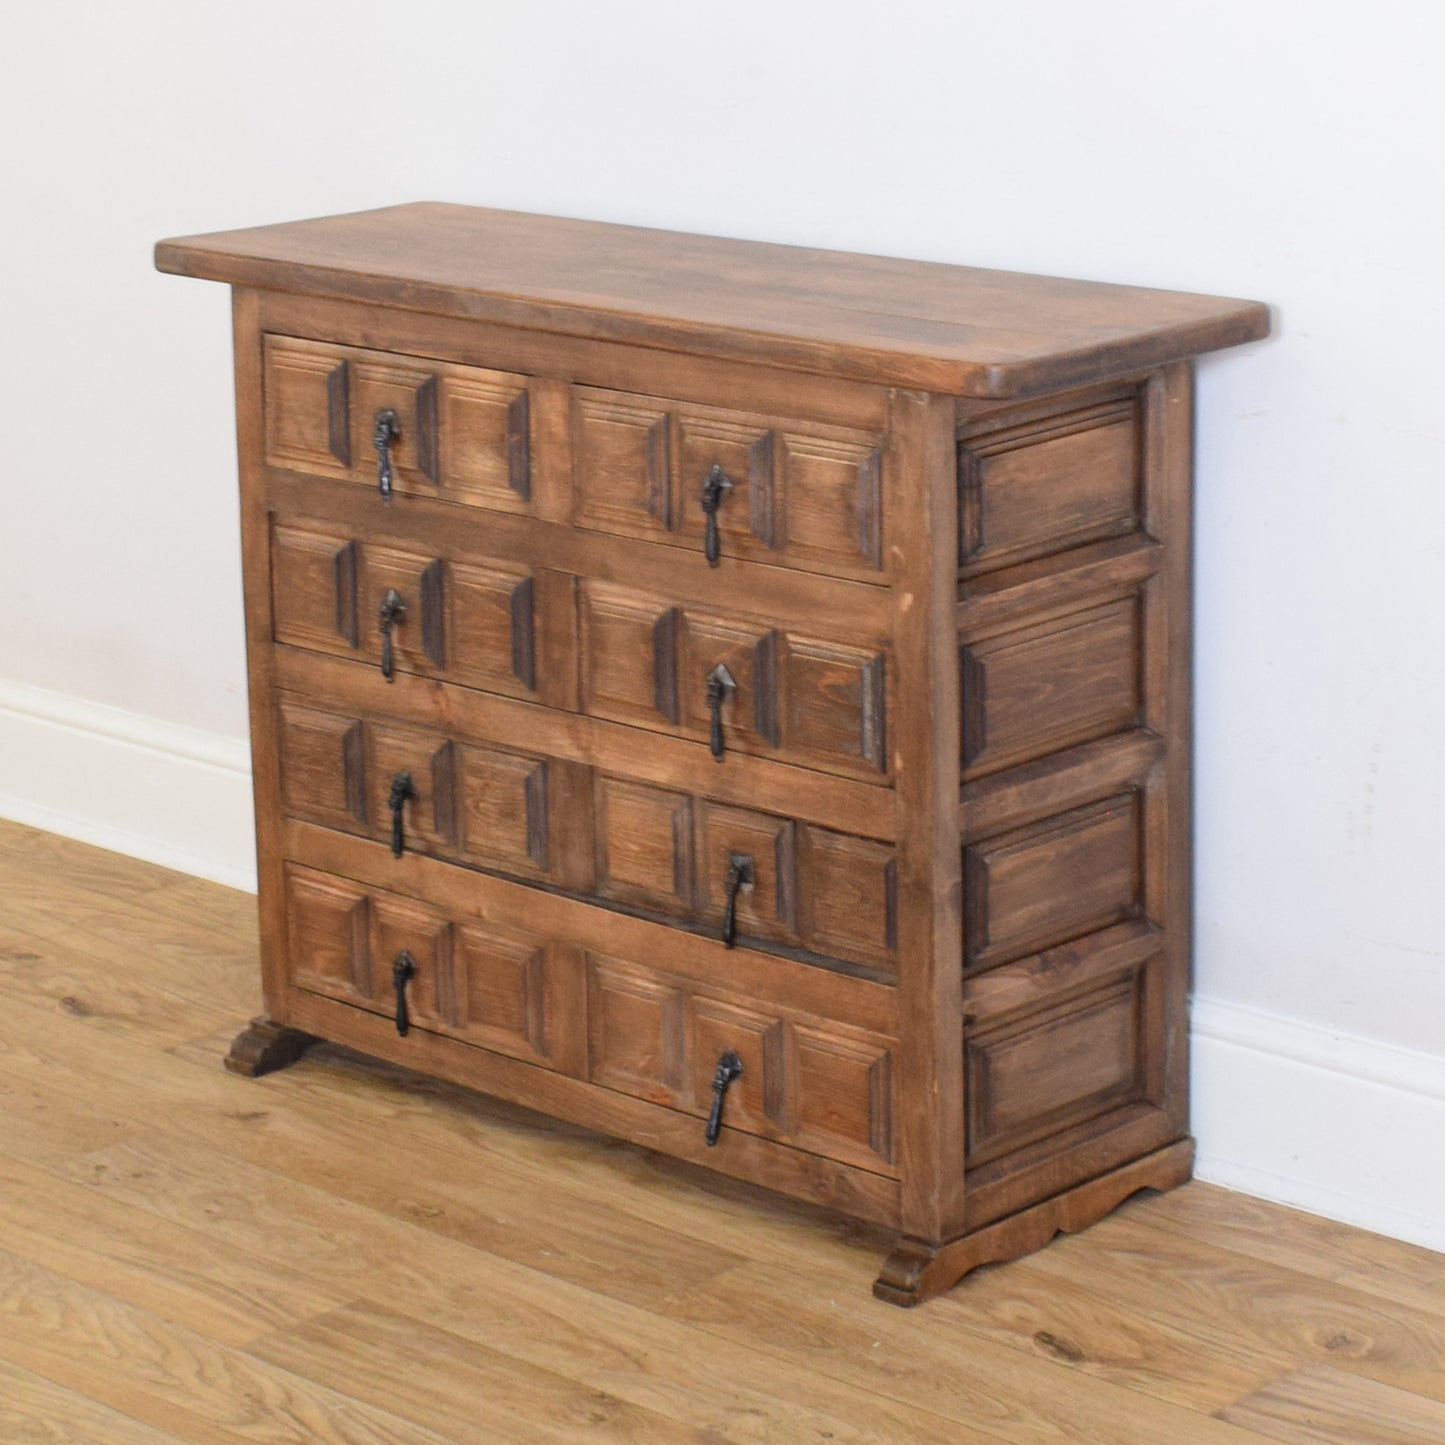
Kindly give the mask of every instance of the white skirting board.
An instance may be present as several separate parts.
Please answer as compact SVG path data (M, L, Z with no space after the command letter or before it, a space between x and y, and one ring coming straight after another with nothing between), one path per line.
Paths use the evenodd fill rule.
M1197 1175L1205 1180L1445 1251L1445 1247L1445 1057L1421 1054L1206 997L1193 1005L1193 1129L1199 1145ZM0 815L238 888L255 890L248 744L28 686L0 681Z
M241 889L255 890L256 876L248 742L167 723L94 702L9 681L0 681L0 816Z
M1195 998L1192 1013L1192 1119L1198 1145L1197 1178L1445 1252L1445 1057L1425 1054L1213 999Z

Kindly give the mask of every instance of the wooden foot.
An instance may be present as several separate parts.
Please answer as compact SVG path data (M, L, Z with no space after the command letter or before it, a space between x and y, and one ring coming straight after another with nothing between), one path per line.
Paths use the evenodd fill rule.
M264 1018L257 1018L234 1040L224 1062L226 1069L245 1077L254 1078L288 1066L296 1061L310 1046L318 1041L316 1036L274 1023Z
M909 1308L949 1289L966 1274L981 1265L1011 1260L1040 1249L1060 1232L1074 1233L1101 1219L1132 1194L1147 1187L1163 1191L1188 1181L1192 1174L1195 1147L1192 1138L1187 1138L974 1232L939 1246L904 1238L886 1261L872 1289L876 1299Z

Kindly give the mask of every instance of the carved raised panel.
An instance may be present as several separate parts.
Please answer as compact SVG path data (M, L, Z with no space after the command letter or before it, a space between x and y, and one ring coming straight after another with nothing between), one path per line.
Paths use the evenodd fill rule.
M887 845L817 828L806 828L805 869L808 902L807 943L816 952L864 961L891 970L897 945L897 869L895 849Z
M1138 914L1141 910L1143 835L1139 797L1131 791L971 844L964 849L965 927L966 962L971 967L983 967L1067 940Z
M358 477L376 486L377 454L371 443L378 412L389 409L395 413L397 430L390 449L393 468L393 487L396 492L436 496L436 480L427 474L421 463L430 461L435 471L436 440L434 425L429 433L424 428L435 419L435 392L427 393L428 383L434 382L434 368L427 365L408 366L397 360L376 361L375 354L353 353L350 369L350 402L351 454Z
M592 715L653 728L676 721L678 710L677 630L679 613L665 603L638 593L586 579L580 589L580 638L583 710Z
M673 1105L687 1101L686 1041L687 1023L687 994L651 972L619 962L588 957L588 989L589 1079L595 1083L660 1103Z
M1098 1116L1143 1095L1145 1080L1141 1027L1142 971L1136 970L1106 982L1084 994L969 1031L966 1040L967 1159L972 1166Z
M813 562L820 570L840 567L855 573L862 562L874 570L881 566L884 523L883 457L876 439L802 434L791 430L784 435L786 486L786 549L789 560Z
M396 1007L391 968L403 949L415 960L416 974L406 988L411 1020L423 1028L440 1024L455 1028L458 1024L456 992L454 985L452 924L445 916L425 905L393 895L374 896L371 903L371 940L373 999L377 1006L390 1015Z
M478 925L458 925L455 935L457 1031L472 1042L515 1056L543 1059L550 1056L546 955L542 946L502 935Z
M272 533L273 630L276 641L335 651L356 646L356 592L355 543L344 536L313 529L277 524Z
M391 840L392 815L388 802L394 778L404 772L411 776L413 795L403 806L405 847L419 851L450 850L456 842L452 832L455 807L450 791L451 778L446 758L450 745L427 732L390 724L368 724L371 756L371 816L373 833L378 838ZM436 787L439 778L443 786L440 796Z
M1138 598L1131 595L964 644L961 651L963 764L966 776L973 777L1133 726L1141 708L1142 641Z
M703 801L702 817L704 909L714 922L721 921L726 901L728 868L733 855L745 856L753 862L753 883L738 892L736 908L738 935L793 941L798 934L798 882L797 839L799 825L791 820Z
M1141 525L1141 440L1136 399L1132 395L1033 418L1021 424L991 429L959 443L960 528L960 563L973 569L1018 561L1136 529Z
M679 412L679 473L683 499L684 533L699 545L706 524L700 501L703 484L714 465L722 467L732 484L716 515L724 553L754 554L750 539L771 550L780 542L778 481L775 470L775 433L755 419L682 408Z
M892 1166L893 1157L892 1053L883 1041L860 1039L820 1026L798 1024L794 1029L796 1083L796 1137L801 1144L866 1167Z
M672 912L683 912L693 908L696 886L693 799L686 795L599 774L595 783L596 883L598 894Z
M350 465L348 370L334 352L308 350L275 337L267 339L264 355L266 407L265 416L265 454L268 464L280 468L314 471L330 475L341 473Z
M863 763L880 772L886 771L886 688L885 661L883 653L789 635L783 662L786 715L783 744L790 750L821 759L840 757Z
M574 388L573 439L575 519L582 525L631 535L666 536L672 527L671 428L667 410L649 399L585 388Z
M698 1109L711 1107L711 1081L721 1056L729 1050L736 1052L743 1066L743 1073L731 1083L726 1096L722 1122L728 1127L766 1133L784 1131L787 1126L784 1026L778 1018L710 998L695 998L693 1005L692 1093Z
M441 385L441 422L443 493L448 499L465 501L502 511L526 512L531 493L529 394L516 378L478 374L468 377L446 376Z
M354 1002L370 1000L373 990L368 947L368 898L356 885L319 873L288 866L286 877L286 924L290 980L302 988Z
M776 649L768 645L769 631L750 623L734 623L725 619L689 610L683 616L679 687L683 721L693 733L706 736L710 726L710 712L707 703L707 678L719 664L727 668L736 686L721 710L726 745L754 749L758 743L775 743L777 729L770 716L776 714ZM760 719L769 732L758 727Z
M279 749L283 801L288 812L343 828L366 823L367 817L364 746L361 722L322 712L284 701L279 705Z
M369 545L362 549L363 601L361 624L368 654L374 662L380 660L382 645L379 617L382 600L394 589L406 606L406 615L391 628L395 667L398 672L432 673L445 668L448 627L447 568L443 560L392 547Z
M538 655L534 584L530 574L518 570L459 563L451 564L453 658L450 671L455 679L507 694L525 696L534 691L543 665Z
M483 865L526 874L548 872L550 860L550 815L547 764L544 760L478 746L464 745L456 749L459 776L461 849L466 857Z

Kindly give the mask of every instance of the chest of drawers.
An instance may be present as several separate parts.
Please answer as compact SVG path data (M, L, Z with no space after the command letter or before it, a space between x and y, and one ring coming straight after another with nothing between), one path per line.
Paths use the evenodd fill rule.
M425 204L161 243L159 267L232 284L265 1013L238 1038L227 1063L242 1074L280 1067L323 1036L897 1230L874 1293L907 1304L1097 1218L1137 1188L1179 1183L1192 1165L1187 1115L1191 357L1266 334L1260 305Z

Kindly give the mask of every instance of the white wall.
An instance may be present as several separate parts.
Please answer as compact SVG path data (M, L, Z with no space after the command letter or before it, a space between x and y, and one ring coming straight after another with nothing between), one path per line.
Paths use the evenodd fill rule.
M5 613L0 701L0 809L234 880L246 874L244 692L225 290L153 274L148 251L157 237L426 197L1261 298L1279 307L1278 339L1203 362L1199 384L1198 849L1199 1126L1206 1172L1445 1244L1445 1179L1409 1174L1399 1122L1419 1106L1439 1137L1444 1095L1445 701L1440 595L1445 568L1445 440L1435 343L1445 319L1438 147L1445 107L1428 7L1393 0L1360 7L1287 0L789 3L322 3L50 0L5 6L0 304Z

